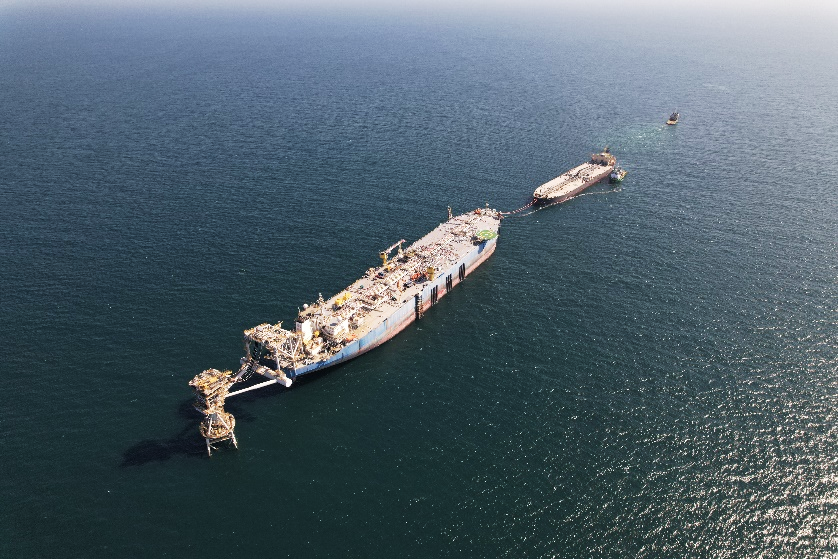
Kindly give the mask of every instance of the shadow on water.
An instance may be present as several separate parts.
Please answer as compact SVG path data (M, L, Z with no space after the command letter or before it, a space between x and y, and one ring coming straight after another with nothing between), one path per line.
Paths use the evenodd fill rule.
M184 420L183 426L179 432L169 438L143 440L128 448L123 454L120 467L130 467L165 461L177 456L184 456L194 458L208 458L205 443L199 432L201 416L193 407L194 399L181 401L177 409L177 416ZM277 398L289 390L279 386L270 386L265 388L235 396L233 400L227 402L224 408L235 416L237 425L244 423L253 423L259 420L253 414L247 411L246 404L267 398ZM306 379L302 384L308 384L312 379Z
M123 454L120 467L140 466L156 462L163 462L177 456L184 456L194 458L207 458L206 445L199 432L199 427L201 416L193 407L194 400L190 399L182 401L178 406L177 415L186 422L180 431L171 437L163 439L149 439L143 440L127 449ZM236 417L237 423L251 423L257 421L254 416L238 406L228 406L228 410Z
M120 467L140 466L155 462L164 462L176 456L186 456L194 458L207 458L206 447L198 432L198 422L187 426L174 436L170 438L162 440L147 439L139 442L128 449L123 453L122 461Z
M205 443L199 432L201 416L194 408L194 399L183 400L178 406L177 415L186 422L182 429L174 436L164 439L149 439L143 440L124 451L120 467L130 467L165 461L177 456L184 456L194 458L208 458ZM268 398L275 399L302 387L320 381L327 373L344 367L347 363L341 363L332 367L307 374L295 380L293 387L289 389L278 385L269 386L238 395L225 402L225 409L235 417L237 425L255 422L259 420L245 408L247 404ZM240 387L236 385L236 391L263 381L263 378L246 382Z

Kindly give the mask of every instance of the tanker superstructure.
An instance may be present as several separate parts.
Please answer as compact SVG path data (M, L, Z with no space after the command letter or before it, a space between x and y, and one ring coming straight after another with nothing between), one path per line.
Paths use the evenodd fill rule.
M616 160L607 147L600 153L591 155L589 162L582 164L543 184L534 191L534 203L539 204L549 204L562 202L579 193L610 175L616 164Z

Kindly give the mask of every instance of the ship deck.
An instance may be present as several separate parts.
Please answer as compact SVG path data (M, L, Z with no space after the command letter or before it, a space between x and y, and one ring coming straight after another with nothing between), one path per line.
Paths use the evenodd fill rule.
M557 198L569 194L582 187L583 185L599 176L600 178L611 171L614 166L605 166L589 162L578 166L547 182L538 187L534 193L534 197L546 199Z
M391 260L386 268L382 265L368 270L367 274L354 282L341 292L327 299L323 305L313 305L299 314L301 319L312 317L323 309L333 309L337 301L347 293L352 295L344 306L347 315L362 316L363 321L352 329L347 342L362 338L374 330L411 300L424 291L425 282L415 283L409 279L412 274L433 266L440 275L475 248L474 235L480 230L489 230L497 233L500 223L498 211L492 210L481 210L481 214L475 213L462 214L444 222L403 251L404 257ZM367 304L371 292L380 292L382 296L371 309ZM327 360L331 353L324 353L308 363ZM342 311L336 310L334 315L340 315Z

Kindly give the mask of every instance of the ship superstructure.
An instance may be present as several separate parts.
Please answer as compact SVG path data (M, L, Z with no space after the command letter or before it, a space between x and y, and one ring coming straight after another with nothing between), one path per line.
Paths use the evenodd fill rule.
M559 203L581 192L609 175L616 165L616 159L606 147L601 153L591 155L591 159L586 163L582 164L543 184L534 191L534 200L536 204Z
M619 183L623 181L628 172L620 166L615 166L609 177L609 182L614 183Z
M316 302L304 306L296 318L293 329L282 328L282 323L259 325L244 332L245 354L236 373L228 372L231 382L247 380L254 374L261 374L269 380L241 390L224 393L227 397L275 383L288 387L299 376L344 362L374 348L395 336L433 305L494 252L502 215L496 210L487 208L453 217L449 209L449 219L408 247L403 246L406 241L400 240L380 253L381 264L367 270L365 275L337 294L327 299L320 296ZM204 431L210 432L218 417L232 422L220 404L214 415L206 413L203 406L197 406L207 417ZM218 371L211 369L199 375L191 383L204 401L211 395L198 380L211 374L217 383ZM206 435L208 452L215 438Z

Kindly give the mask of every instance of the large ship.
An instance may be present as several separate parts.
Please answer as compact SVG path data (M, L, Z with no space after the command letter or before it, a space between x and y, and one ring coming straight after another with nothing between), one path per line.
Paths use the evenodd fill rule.
M559 203L577 194L610 175L616 164L616 160L607 147L600 153L591 155L589 162L582 164L547 182L538 187L534 193L534 202L538 204Z
M299 377L349 360L386 342L416 320L490 256L496 248L501 212L487 208L453 217L449 208L448 220L405 249L401 240L379 253L381 264L367 270L365 275L334 296L305 305L296 318L293 330L283 328L281 323L259 325L244 332L245 352L237 372L208 369L190 381L198 400L195 408L206 416L200 430L206 440L208 453L212 448L211 443L227 440L236 441L233 431L234 418L222 408L226 397L272 384L288 387ZM247 380L256 373L269 380L237 391L230 391L234 383Z

